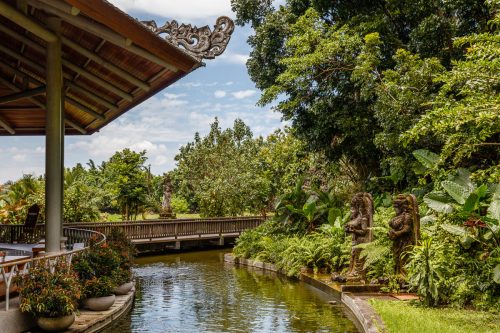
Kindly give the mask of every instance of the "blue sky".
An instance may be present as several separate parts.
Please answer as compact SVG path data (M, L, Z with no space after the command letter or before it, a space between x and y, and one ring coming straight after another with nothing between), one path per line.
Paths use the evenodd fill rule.
M116 151L128 147L137 151L144 149L148 151L148 163L156 175L175 168L174 158L180 146L192 140L195 132L206 134L213 119L218 116L222 127L230 127L236 118L241 118L250 127L255 135L266 135L283 126L280 121L281 115L270 110L270 107L261 108L255 105L260 95L248 76L245 63L251 48L245 43L252 31L248 28L236 27L228 47L223 55L215 59L206 61L206 67L202 67L116 120L92 136L66 136L65 159L65 166L70 167L78 163L85 164L90 158L98 163L109 158ZM111 0L111 2L134 17L144 20L155 19L159 26L166 20L177 19L179 22L213 26L217 17L221 15L234 16L230 9L230 0ZM0 183L20 178L24 172L39 175L44 173L45 137L9 137L5 136L0 138Z

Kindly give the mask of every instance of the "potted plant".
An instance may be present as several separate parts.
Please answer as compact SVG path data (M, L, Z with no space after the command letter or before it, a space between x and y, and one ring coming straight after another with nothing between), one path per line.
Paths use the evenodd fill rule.
M133 289L134 283L132 280L132 275L130 270L120 268L114 271L112 277L116 285L117 286L113 289L113 293L116 295L125 295Z
M77 273L82 286L84 299L83 304L88 309L96 311L101 311L105 310L113 305L115 300L115 296L112 290L117 286L113 279L120 265L120 259L117 253L106 244L91 246L90 250L83 253L75 257L73 263L73 270Z
M20 311L32 314L37 320L38 326L45 331L53 332L65 330L74 322L75 318L76 304L81 295L80 286L77 276L69 267L66 263L62 262L50 263L44 260L35 261L26 274L19 274L15 279L21 299L20 306ZM49 270L49 265L53 265L52 270Z
M137 251L134 245L126 236L124 232L119 229L114 229L106 236L109 247L117 253L120 260L120 268L114 272L113 280L116 282L117 286L114 290L115 295L125 295L133 288L134 284L132 280L132 273L131 269L134 257L136 255Z
M108 309L114 304L115 300L115 296L113 293L113 289L115 288L116 284L112 281L110 277L104 276L98 277L94 277L90 279L83 282L83 291L84 299L83 303L84 307L90 310L95 311L103 311Z

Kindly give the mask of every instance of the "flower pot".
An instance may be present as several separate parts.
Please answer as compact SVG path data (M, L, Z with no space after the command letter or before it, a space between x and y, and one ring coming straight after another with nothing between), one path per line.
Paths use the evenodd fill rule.
M43 317L37 318L37 325L43 330L47 332L55 332L64 331L72 325L75 320L75 314L73 313L70 315L53 318Z
M113 291L114 294L117 295L127 295L129 291L133 288L134 284L134 282L130 281L131 282L127 282L121 285L116 287Z
M114 304L115 300L115 295L110 295L112 296L98 297L94 297L84 300L84 308L94 311L104 311L108 309Z

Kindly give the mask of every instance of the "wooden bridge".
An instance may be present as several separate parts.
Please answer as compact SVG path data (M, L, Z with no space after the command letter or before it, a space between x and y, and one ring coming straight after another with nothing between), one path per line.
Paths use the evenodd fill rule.
M264 221L264 217L231 217L226 218L185 219L165 220L143 220L139 221L68 223L63 225L66 227L96 231L104 234L108 234L113 230L118 229L124 232L131 241L136 244L144 244L173 243L174 247L179 249L182 241L216 240L222 246L225 238L236 238L245 230L256 228ZM36 227L28 230L22 225L0 225L0 243L34 243L44 237L45 225L39 223Z

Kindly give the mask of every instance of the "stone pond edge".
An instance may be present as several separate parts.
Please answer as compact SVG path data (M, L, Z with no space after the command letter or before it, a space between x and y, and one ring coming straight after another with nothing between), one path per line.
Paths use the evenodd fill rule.
M336 290L323 282L312 277L301 273L300 279L316 288L341 300L341 301L353 314L357 321L358 327L362 328L364 333L378 333L387 332L384 324L382 320L367 300L356 297L354 293ZM254 260L234 257L233 253L226 253L224 256L224 261L229 263L241 265L258 268L284 275L283 271L278 269L272 264L262 262Z

